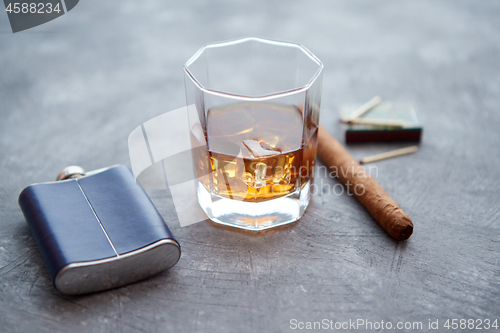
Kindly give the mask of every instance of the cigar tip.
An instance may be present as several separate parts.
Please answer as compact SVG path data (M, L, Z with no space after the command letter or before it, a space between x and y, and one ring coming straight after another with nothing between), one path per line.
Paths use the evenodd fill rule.
M400 235L399 240L405 240L409 239L413 232L413 226L412 224L408 224L401 232Z

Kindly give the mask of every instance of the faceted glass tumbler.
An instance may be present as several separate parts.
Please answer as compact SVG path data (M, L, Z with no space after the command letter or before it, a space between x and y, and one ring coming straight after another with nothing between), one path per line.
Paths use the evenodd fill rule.
M246 38L203 46L184 66L186 96L194 166L196 174L198 203L212 221L222 224L250 230L261 230L297 221L303 214L309 203L311 184L315 165L322 83L323 66L319 59L301 45L258 38Z

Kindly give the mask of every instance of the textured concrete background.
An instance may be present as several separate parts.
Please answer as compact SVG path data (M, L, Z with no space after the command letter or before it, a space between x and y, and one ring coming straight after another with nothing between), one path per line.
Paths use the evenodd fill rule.
M500 3L496 1L288 1L278 2L234 1L113 1L83 0L66 15L44 25L12 35L6 15L0 12L0 331L12 332L150 332L289 332L291 318L300 321L366 319L374 321L423 321L439 319L441 328L447 318L500 319L500 178L499 129L500 121ZM90 170L118 163L129 164L127 138L132 129L155 116L185 105L181 65L204 43L251 35L303 43L324 62L325 70L321 122L341 141L343 134L337 120L339 103L367 100L379 93L386 100L415 101L425 126L424 139L417 154L377 163L379 181L412 218L416 227L411 240L398 243L388 236L353 197L325 193L316 195L300 222L260 234L219 227L207 221L183 228L178 225L169 193L158 191L150 194L182 245L183 257L173 269L135 285L81 297L65 297L55 291L16 201L21 189L34 182L51 181L65 165L78 164ZM351 145L347 148L356 158L404 145ZM322 179L326 184L335 185L335 179Z

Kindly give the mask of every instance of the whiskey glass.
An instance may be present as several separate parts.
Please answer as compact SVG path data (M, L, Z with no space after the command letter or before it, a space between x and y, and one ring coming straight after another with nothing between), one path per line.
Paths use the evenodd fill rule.
M310 201L310 188L313 177L315 163L321 98L323 65L317 57L304 47L298 44L257 38L245 38L230 41L205 45L184 65L186 99L189 110L188 117L195 173L197 178L196 187L199 204L211 220L217 223L250 230L262 230L297 221L302 216Z

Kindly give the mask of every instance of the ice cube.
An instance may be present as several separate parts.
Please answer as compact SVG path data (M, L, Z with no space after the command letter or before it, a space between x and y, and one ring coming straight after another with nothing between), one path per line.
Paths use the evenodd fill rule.
M260 142L257 140L243 140L242 142L245 147L247 148L254 158L268 157L277 155L281 154L281 150L272 147L264 142Z
M259 162L256 166L254 176L254 183L255 181L254 188L258 188L266 186L266 180L267 166L265 163Z

